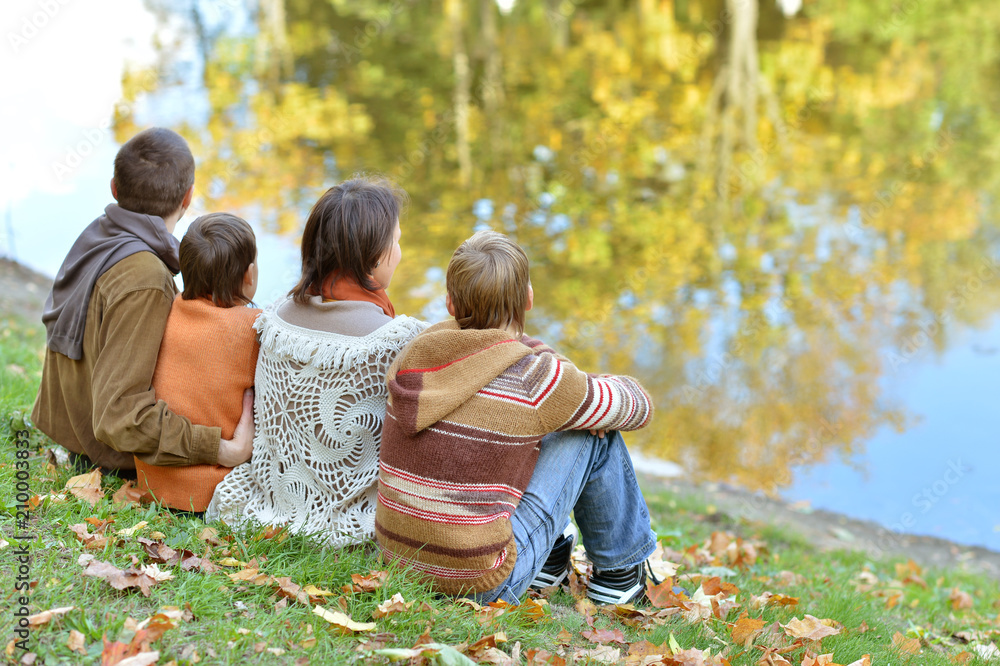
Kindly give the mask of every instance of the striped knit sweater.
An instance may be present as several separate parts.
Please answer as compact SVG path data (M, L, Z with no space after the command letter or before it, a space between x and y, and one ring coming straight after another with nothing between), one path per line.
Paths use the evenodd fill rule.
M534 471L541 438L552 431L575 429L634 430L645 426L652 414L652 401L637 381L627 376L587 375L539 341L523 336L519 341L502 329L461 330L453 320L434 325L416 337L391 365L387 377L389 395L382 436L376 516L376 538L385 555L429 576L439 592L453 595L491 590L508 578L517 556L510 519Z

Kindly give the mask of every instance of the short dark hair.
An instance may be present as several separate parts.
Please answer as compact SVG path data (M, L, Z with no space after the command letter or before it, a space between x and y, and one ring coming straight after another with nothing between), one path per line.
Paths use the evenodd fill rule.
M180 244L179 261L184 284L182 299L210 298L215 305L226 308L250 303L243 295L242 282L247 269L256 260L257 252L254 233L247 221L228 213L212 213L200 217L191 223Z
M456 321L462 329L479 329L502 328L513 325L519 334L523 333L530 280L528 259L522 248L503 234L485 229L476 233L457 248L448 265L446 276L446 288L454 308Z
M177 133L165 128L150 128L134 136L119 149L114 161L114 177L117 201L120 207L133 212L165 218L175 212L182 204L185 194L194 182L194 159L186 141Z
M407 199L405 191L387 179L365 176L357 176L327 190L314 205L304 228L301 243L302 269L300 281L290 293L298 303L307 301L310 295L319 294L324 280L332 273L336 278L349 277L369 291L376 291L382 287L371 278L371 273L380 259L392 245L395 226Z

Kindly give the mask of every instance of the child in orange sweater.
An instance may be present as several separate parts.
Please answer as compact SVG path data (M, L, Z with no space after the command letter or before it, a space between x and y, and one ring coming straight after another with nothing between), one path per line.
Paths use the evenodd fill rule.
M214 213L200 217L192 223L180 244L179 255L184 290L173 302L162 341L152 382L157 399L165 401L173 412L187 417L193 423L220 428L222 438L231 439L242 412L245 391L253 387L259 346L253 324L261 309L244 307L251 303L257 284L256 245L253 231L247 222L231 214ZM216 486L232 468L208 464L174 467L148 465L136 456L138 488L169 508L197 512L205 511Z

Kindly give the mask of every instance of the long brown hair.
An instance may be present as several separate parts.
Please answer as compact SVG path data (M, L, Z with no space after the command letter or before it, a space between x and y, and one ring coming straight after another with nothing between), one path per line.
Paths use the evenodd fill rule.
M257 251L254 232L246 221L230 213L212 213L200 217L191 223L180 244L179 261L184 284L182 299L189 300L202 297L211 299L216 306L229 307L250 303L243 295L243 278L250 265L256 261Z
M311 295L319 294L324 279L333 272L337 278L344 277L351 278L368 291L376 291L382 287L371 278L371 273L380 259L392 245L395 226L406 201L406 193L388 179L362 176L355 177L327 190L314 205L304 228L301 244L302 270L300 281L290 292L296 302L306 302Z

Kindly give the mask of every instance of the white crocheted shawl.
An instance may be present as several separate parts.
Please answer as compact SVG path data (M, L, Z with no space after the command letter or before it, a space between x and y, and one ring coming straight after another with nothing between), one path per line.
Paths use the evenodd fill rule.
M234 524L256 521L264 525L287 525L295 532L311 534L323 542L336 547L373 537L379 449L387 395L385 376L392 359L428 324L406 316L399 316L364 337L355 337L298 327L277 316L281 301L267 308L255 323L261 343L255 379L255 407L256 429L252 461L234 468L217 487L205 517Z

